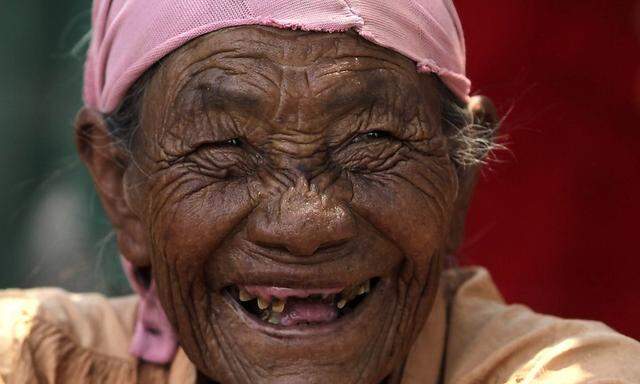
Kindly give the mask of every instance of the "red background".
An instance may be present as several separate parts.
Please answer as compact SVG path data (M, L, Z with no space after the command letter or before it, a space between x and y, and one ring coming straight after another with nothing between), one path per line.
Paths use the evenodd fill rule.
M470 211L466 241L459 254L463 264L479 264L488 267L508 302L523 302L535 310L564 317L598 319L632 337L640 339L640 196L640 7L637 1L617 0L588 1L582 0L494 0L490 1L458 0L457 4L467 37L469 72L475 92L491 96L503 114L509 112L503 127L511 153L501 153L499 161L485 170Z

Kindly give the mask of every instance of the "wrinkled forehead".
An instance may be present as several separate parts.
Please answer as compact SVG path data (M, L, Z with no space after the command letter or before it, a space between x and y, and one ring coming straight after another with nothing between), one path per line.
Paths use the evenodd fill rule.
M308 32L260 26L239 26L220 30L195 40L181 48L167 60L167 67L175 69L190 65L199 61L205 62L214 60L220 62L246 58L250 59L267 60L279 65L297 67L320 65L342 61L376 60L395 65L400 69L415 73L415 63L402 55L369 42L365 40L354 32Z
M375 99L394 104L402 100L412 105L418 103L437 107L438 103L432 75L418 73L413 62L400 54L368 42L355 33L333 33L294 31L261 26L241 26L217 31L197 39L178 50L163 61L159 76L155 76L152 87L162 100L155 99L155 105L174 117L193 112L194 100L199 102L204 95L209 104L242 107L250 113L261 111L268 114L284 104L295 109L308 107L316 111L331 112L324 117L341 113L357 105L371 104Z
M220 30L195 40L177 51L163 62L160 77L167 96L178 96L178 92L189 85L217 82L223 76L232 77L241 82L254 84L263 83L263 87L286 87L289 92L309 95L325 89L339 91L338 83L343 82L345 87L350 83L365 92L367 83L372 88L382 89L389 84L405 83L409 86L416 84L423 75L416 72L414 63L402 55L371 43L354 33L330 33L295 31L259 26L244 26Z

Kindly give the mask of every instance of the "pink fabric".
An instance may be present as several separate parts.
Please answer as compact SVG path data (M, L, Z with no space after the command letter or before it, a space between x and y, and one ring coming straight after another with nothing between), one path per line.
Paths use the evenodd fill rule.
M466 76L466 57L463 33L457 13L451 0L94 0L92 16L92 38L85 66L84 93L85 104L104 113L112 112L119 104L130 86L152 65L177 48L202 35L226 27L242 25L264 25L286 28L330 32L354 30L370 41L398 52L415 61L418 71L437 73L451 91L463 101L469 100L470 82ZM151 362L164 363L171 361L177 348L177 339L158 300L154 282L147 288L137 279L133 266L124 261L124 267L132 286L141 298L135 333L130 350L133 355Z
M451 90L463 101L469 100L470 84L465 71L466 59L464 37L457 13L451 0L179 0L94 0L92 17L93 23L92 38L85 67L84 94L85 104L105 113L112 112L118 105L128 89L148 68L175 49L195 38L212 31L231 26L260 24L286 28L332 32L352 29L368 40L396 51L415 61L419 71L437 73Z
M155 284L152 280L148 287L145 284L136 273L134 266L123 258L121 260L127 277L133 289L140 297L140 301L138 307L138 313L133 336L129 350L132 355L146 361L159 364L165 364L173 360L178 346L177 337L162 307L158 298Z

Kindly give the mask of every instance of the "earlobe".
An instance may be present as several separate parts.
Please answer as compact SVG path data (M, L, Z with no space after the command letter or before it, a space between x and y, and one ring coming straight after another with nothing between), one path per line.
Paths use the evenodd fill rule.
M139 218L132 209L126 195L124 175L127 169L127 160L126 151L116 143L109 132L107 122L101 113L93 109L83 108L77 115L75 125L75 140L79 155L91 174L104 209L116 232L119 251L136 266L146 266L150 263L148 255L146 237L143 226Z

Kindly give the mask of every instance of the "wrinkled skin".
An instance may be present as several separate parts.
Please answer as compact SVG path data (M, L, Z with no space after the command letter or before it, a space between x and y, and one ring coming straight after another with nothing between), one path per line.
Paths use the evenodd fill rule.
M441 126L440 102L433 75L417 74L414 63L400 55L364 41L354 33L311 33L259 27L240 27L218 31L198 39L177 50L162 62L144 94L140 131L136 134L131 157L109 137L102 114L84 108L77 120L79 152L92 173L107 212L117 232L120 251L138 266L151 266L164 307L179 336L180 344L203 376L224 383L376 383L398 374L412 341L432 308L444 254L450 250L451 238L457 239L475 172L459 170L451 159L451 145ZM302 288L345 286L374 277L380 277L379 287L356 312L323 328L281 329L251 320L222 291L232 284L258 284Z

